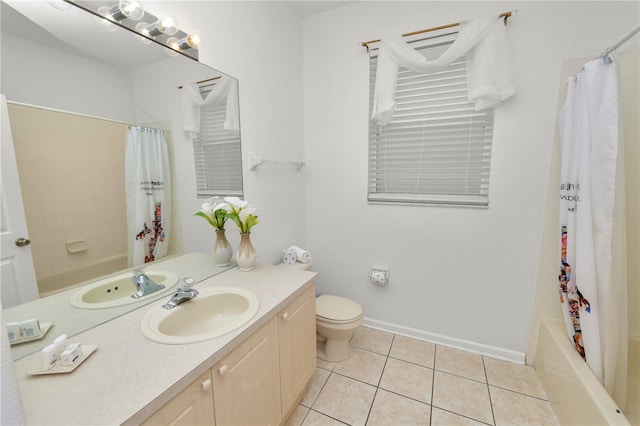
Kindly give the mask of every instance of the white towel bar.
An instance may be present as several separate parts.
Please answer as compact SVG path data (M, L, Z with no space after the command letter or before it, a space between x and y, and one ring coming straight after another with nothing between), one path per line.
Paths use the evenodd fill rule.
M279 160L267 159L257 156L255 153L251 152L249 154L249 166L251 171L255 171L261 164L268 163L291 165L296 167L296 171L300 171L300 168L304 166L304 162L299 160L295 156L294 160Z

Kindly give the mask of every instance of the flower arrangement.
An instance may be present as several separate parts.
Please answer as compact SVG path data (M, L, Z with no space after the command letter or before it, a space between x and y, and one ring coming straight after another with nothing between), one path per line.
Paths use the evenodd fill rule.
M202 209L194 214L202 217L209 222L209 224L218 230L225 230L225 223L228 218L229 208L229 204L221 201L219 197L213 197L206 200L202 205Z
M252 227L259 223L258 216L254 214L256 208L247 208L248 201L241 200L237 197L226 197L222 200L218 197L213 197L205 201L202 205L202 209L194 214L206 219L216 230L224 230L227 219L231 219L238 227L241 233L249 233Z
M259 224L258 216L253 214L257 210L254 208L247 208L246 206L249 202L241 200L237 197L225 197L225 200L228 205L229 210L226 217L232 220L238 227L241 233L249 233L252 227Z

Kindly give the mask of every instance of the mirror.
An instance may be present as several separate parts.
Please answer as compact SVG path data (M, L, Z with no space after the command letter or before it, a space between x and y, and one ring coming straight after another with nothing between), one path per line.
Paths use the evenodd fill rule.
M4 310L4 322L33 318L54 322L54 328L37 345L30 343L12 346L15 359L39 349L51 339L63 332L72 335L109 320L152 300L101 310L85 310L71 307L67 299L77 286L127 268L126 216L124 185L124 140L129 124L166 130L171 178L175 182L173 151L187 141L182 130L182 96L178 86L227 75L221 72L153 42L145 44L141 37L123 28L107 31L95 16L75 6L57 1L3 1L1 5L1 90L7 100L20 178L25 181L22 191L33 256L42 299ZM167 258L155 261L183 259L177 208L173 210ZM18 138L34 135L40 144L18 148ZM67 316L73 317L74 328L70 331L55 326ZM38 309L56 299L56 308L45 312L58 318L46 318ZM202 279L227 269L214 266L200 273ZM69 6L65 11L53 6L56 2ZM29 153L37 157L20 163ZM179 194L172 195L173 204L177 203ZM105 145L94 145L100 138Z

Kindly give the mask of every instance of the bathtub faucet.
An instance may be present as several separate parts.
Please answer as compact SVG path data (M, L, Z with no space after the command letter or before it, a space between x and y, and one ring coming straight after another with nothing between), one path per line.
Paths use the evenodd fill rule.
M137 299L165 288L165 286L161 284L157 284L150 278L141 270L134 271L134 275L131 279L135 286L137 291L131 295L132 298Z

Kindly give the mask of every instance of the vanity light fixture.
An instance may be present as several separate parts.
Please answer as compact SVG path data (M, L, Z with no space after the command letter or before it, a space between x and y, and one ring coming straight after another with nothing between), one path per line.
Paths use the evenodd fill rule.
M144 10L139 1L133 0L102 1L88 0L48 0L52 1L61 1L78 7L94 14L97 21L108 31L115 31L118 27L122 27L135 33L142 43L150 43L155 42L168 47L167 52L172 56L181 54L197 61L199 56L197 47L201 40L198 36L179 29L174 20L168 16L159 18Z

